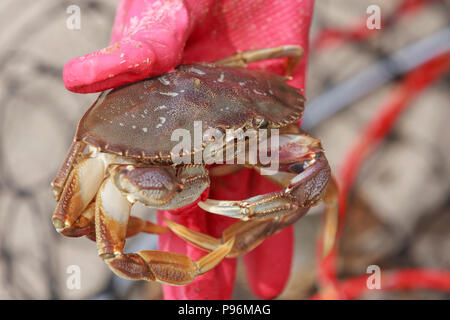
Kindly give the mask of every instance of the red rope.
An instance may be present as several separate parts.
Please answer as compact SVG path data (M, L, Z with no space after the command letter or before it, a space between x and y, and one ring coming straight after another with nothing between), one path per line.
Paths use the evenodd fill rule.
M402 269L400 270L392 271L383 273L380 283L382 290L387 291L419 289L429 289L448 292L450 291L450 271L433 270L411 269ZM369 275L363 275L344 280L338 285L339 292L347 299L356 299L360 297L364 294L376 290L369 290L367 287L367 282ZM310 298L314 300L329 298L319 293Z
M399 115L409 106L411 101L450 69L450 52L446 52L432 59L418 67L405 76L402 82L394 87L377 116L368 123L364 129L359 140L350 150L344 160L339 172L339 207L340 225L337 240L341 235L347 208L347 198L359 171L364 161L380 144L392 128ZM320 297L325 298L354 298L361 294L365 286L366 275L346 280L340 284L337 278L337 250L336 244L330 254L319 262L318 281L322 289ZM405 270L393 271L386 275L386 285L383 289L426 288L450 291L450 272L441 271L422 270ZM317 248L320 248L320 240Z

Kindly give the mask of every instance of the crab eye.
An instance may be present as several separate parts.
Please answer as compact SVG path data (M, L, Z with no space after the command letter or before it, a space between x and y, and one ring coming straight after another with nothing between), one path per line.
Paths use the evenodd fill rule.
M294 173L299 174L301 173L323 156L323 155L320 151L319 153L313 154L311 158L308 160L307 160L300 162L295 163L290 166L289 165L289 170Z
M304 162L298 162L294 164L293 164L289 167L289 171L290 171L294 173L299 174L304 171L306 167L305 166Z

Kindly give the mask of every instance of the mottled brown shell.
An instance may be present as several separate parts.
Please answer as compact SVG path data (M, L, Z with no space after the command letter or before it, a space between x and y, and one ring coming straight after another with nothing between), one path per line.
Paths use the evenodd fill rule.
M158 162L170 163L170 152L180 141L171 141L172 132L179 127L189 130L193 138L194 121L202 121L203 131L210 127L221 129L258 127L264 119L267 128L278 128L297 121L301 118L304 106L304 98L296 89L286 84L284 78L260 71L254 71L241 68L217 66L210 64L180 65L175 71L103 92L81 119L74 140L82 141L99 148L103 151L120 154L129 157Z

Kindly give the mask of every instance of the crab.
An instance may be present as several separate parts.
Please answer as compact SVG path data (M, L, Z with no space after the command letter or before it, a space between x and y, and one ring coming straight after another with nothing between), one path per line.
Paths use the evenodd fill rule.
M320 141L298 128L296 124L301 118L304 107L304 97L294 88L286 84L287 78L265 72L245 69L247 63L266 59L286 57L287 75L295 69L303 50L296 45L242 52L216 62L181 65L168 73L103 92L81 119L68 154L52 185L57 205L52 218L53 225L59 233L71 237L85 236L96 242L99 255L116 275L127 279L154 281L172 285L186 285L196 277L212 269L226 257L236 257L251 251L265 239L297 221L313 206L324 200L327 205L328 237L324 245L328 251L333 242L336 222L336 187ZM198 120L215 130L242 129L268 130L271 137L274 129L279 133L278 157L275 161L279 169L266 177L280 186L281 190L238 201L203 199L211 177L235 172L243 168L252 168L261 174L268 166L260 161L251 162L249 156L241 163L214 165L205 162L204 157L196 157L215 143L214 155L220 149L226 152L237 145L237 136L228 137L217 146L218 140L210 139L193 149L174 151L177 144L171 136L175 129L182 128L193 134ZM170 220L165 220L167 226L158 225L130 215L132 205L137 202L158 210L172 210L197 205L209 212L238 219L235 223L226 229L220 239L187 228ZM177 253L148 250L124 253L125 239L140 232L159 234L170 231L194 245L206 251L205 256L196 261ZM175 156L200 159L200 163L178 163ZM248 138L244 144L248 150ZM234 161L236 153L231 153Z

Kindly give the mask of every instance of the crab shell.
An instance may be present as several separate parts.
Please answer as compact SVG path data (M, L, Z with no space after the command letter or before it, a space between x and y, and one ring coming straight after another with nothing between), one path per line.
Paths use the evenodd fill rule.
M243 128L280 128L300 120L304 107L304 97L294 88L285 83L286 79L263 71L257 71L234 67L218 66L211 64L193 64L189 65L181 65L172 72L156 77L144 80L103 92L80 120L75 137L75 141L82 141L105 152L112 153L149 162L171 164L171 152L178 142L170 140L174 129L183 128L194 134L194 121L202 121L202 126L222 130ZM193 149L192 153L202 151ZM202 145L203 150L208 143Z

